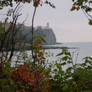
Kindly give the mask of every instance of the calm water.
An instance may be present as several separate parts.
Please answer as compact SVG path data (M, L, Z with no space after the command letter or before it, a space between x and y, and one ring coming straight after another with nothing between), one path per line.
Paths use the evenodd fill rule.
M92 58L92 42L75 42L71 43L66 43L62 44L63 46L72 47L77 47L78 48L75 53L78 54L78 61L80 62L83 58L87 56L91 56Z
M70 47L71 48L72 47L77 49L69 49L72 54L73 62L76 63L80 63L84 62L82 61L84 57L89 56L91 56L92 58L92 42L88 42L82 43L78 42L74 42L72 43L68 43L58 44L54 46L63 47ZM46 49L45 52L45 56L48 62L49 62L49 61L53 63L53 62L57 60L58 61L62 60L61 59L61 56L57 57L55 56L63 50L59 49L54 49L50 48L52 49ZM27 51L28 55L30 56L31 55L31 51ZM12 59L16 61L16 56L15 58ZM16 62L13 62L13 66L14 64Z
M76 62L81 63L84 57L89 56L91 56L92 58L92 42L73 42L69 43L65 43L56 45L57 46L64 47L62 46L67 47L71 47L69 48L73 47L74 48L75 47L77 49L70 49L71 54L72 52L73 61ZM55 56L60 52L62 51L59 49L48 49L50 50L46 50L49 54L50 58L47 60L54 61L56 59L60 59L60 57L55 58L57 57ZM48 56L47 55L47 57L48 57Z

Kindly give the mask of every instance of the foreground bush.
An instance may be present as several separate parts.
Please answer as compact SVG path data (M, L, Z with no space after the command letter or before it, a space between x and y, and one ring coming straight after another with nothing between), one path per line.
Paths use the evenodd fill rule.
M11 67L11 66L10 62L0 62L0 92L92 92L92 59L91 57L87 57L84 59L84 63L80 64L77 64L73 65L71 57L71 54L66 50L64 50L58 55L62 55L61 62L58 61L53 64L49 65L46 66L48 67L44 67L44 65L39 63L34 66L33 63L25 63L16 67ZM65 66L67 65L69 66L65 69L62 68Z
M0 74L0 92L39 92L37 91L42 92L49 92L47 91L49 90L45 89L49 87L47 83L48 83L48 79L43 74L40 70L39 68L34 70L30 66L29 64L25 63L23 65L19 65L19 66L14 68L10 67L9 61L8 63L0 63L0 71L1 69Z

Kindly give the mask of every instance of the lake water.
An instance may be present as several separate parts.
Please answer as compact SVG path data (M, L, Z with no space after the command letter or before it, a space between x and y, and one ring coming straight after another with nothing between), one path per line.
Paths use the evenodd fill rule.
M75 49L70 49L70 51L72 54L72 55L74 62L76 62L81 63L84 57L88 56L92 57L92 42L73 42L69 43L57 44L56 46L64 47L77 48ZM53 61L58 53L62 51L59 49L48 49L47 51L50 55L51 53L49 60L52 60ZM58 57L57 59L59 59Z
M74 43L66 43L62 44L65 46L72 47L77 47L78 48L77 52L79 53L78 56L79 60L80 60L85 57L87 56L91 56L92 58L92 42L76 42Z
M52 46L56 47L54 46L59 47L64 47L75 48L77 49L69 49L70 53L71 52L74 64L75 63L82 63L83 62L83 58L87 56L88 56L92 57L92 42L74 42L70 43L66 43L54 45ZM55 56L63 50L59 48L60 49L56 49L50 48L51 49L46 49L45 52L46 61L50 62L54 63L53 62L57 60L58 61L62 60L61 59L61 56L57 57ZM28 55L31 55L31 51L27 51ZM19 55L21 55L20 53ZM14 57L13 60L14 61ZM14 66L14 62L13 63ZM16 62L16 59L15 60ZM22 62L22 59L21 60Z

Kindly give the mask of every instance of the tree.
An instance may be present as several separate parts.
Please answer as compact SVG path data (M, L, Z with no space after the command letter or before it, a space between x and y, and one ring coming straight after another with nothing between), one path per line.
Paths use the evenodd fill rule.
M11 6L12 8L13 4L13 1L17 3L19 2L23 2L23 3L27 2L30 3L32 1L30 0L0 0L0 9L1 9L5 6Z
M25 1L21 0L10 0L5 1L7 0L2 0L1 2L0 0L0 5L2 10L4 6L9 6L13 7L13 1L15 1L17 4L18 6L21 2L26 3L26 2L29 3L33 1L34 10L32 20L32 45L31 43L32 48L31 46L32 51L32 55L33 63L32 62L33 68L32 66L34 73L34 77L36 81L37 82L35 82L37 86L37 90L34 92L41 92L40 89L39 85L40 86L39 80L37 79L37 75L35 71L37 71L37 67L38 68L35 62L38 62L39 64L39 60L40 60L41 64L43 60L44 62L44 59L42 51L41 50L40 52L41 48L37 43L36 46L37 47L33 47L35 46L34 42L33 41L34 25L34 20L36 11L38 6L42 6L43 4L44 3L49 5L53 8L55 8L55 6L50 2L46 0L41 1L43 0L23 0ZM15 45L14 38L16 22L18 18L18 16L21 16L19 15L16 16L16 15L13 17L13 20L11 24L10 25L10 29L8 30L12 33L11 42L12 40L11 53L8 61L11 60L11 59L13 55L13 53L15 49L14 50ZM16 14L16 8L15 9L13 12L13 14ZM35 54L34 48L37 49L39 49L35 51L37 52ZM5 41L5 39L3 39L2 42ZM2 47L1 45L1 50L2 52ZM3 37L6 38L6 35ZM3 44L1 43L2 46ZM5 61L6 63L6 58ZM1 62L2 64L2 59ZM3 92L5 91L0 91ZM38 61L37 59L38 59L39 59Z
M81 9L85 15L88 19L89 20L89 24L92 25L92 13L91 15L92 9L92 0L71 0L73 1L73 5L71 9L71 11L77 10L77 11Z
M2 8L6 6L11 6L12 8L13 4L13 1L17 3L20 3L18 2L23 3L29 3L33 2L33 6L36 7L38 7L40 4L42 6L43 3L47 4L54 8L55 7L52 3L47 0L0 0L0 9L4 9Z
M34 57L33 52L33 47L34 49L33 44L33 40L34 36L33 38L34 32L33 33L34 29L34 19L36 11L38 6L42 6L43 4L47 4L51 6L53 8L55 8L55 6L50 2L46 0L1 0L0 3L0 8L3 9L3 7L8 6L14 7L13 6L13 1L16 2L17 6L18 5L21 3L31 3L32 1L34 8L34 10L32 20L32 40L31 44L32 42L31 46L32 52L32 57ZM13 12L15 12L14 10ZM16 11L16 8L15 9Z
M2 53L0 57L1 62L11 61L11 59L13 55L15 48L15 43L16 41L15 40L17 31L15 30L16 28L16 24L19 16L22 15L18 12L19 10L19 6L18 8L19 4L20 3L18 3L14 10L10 13L12 13L12 21L8 24L8 28L7 29L5 28L7 24L7 22L8 18L7 20L8 16L5 20L5 22L0 24L1 28L0 29L0 53ZM3 59L4 55L4 53L5 53L5 59ZM10 55L9 53L10 50ZM5 52L3 51L7 51ZM8 56L9 54L9 58Z

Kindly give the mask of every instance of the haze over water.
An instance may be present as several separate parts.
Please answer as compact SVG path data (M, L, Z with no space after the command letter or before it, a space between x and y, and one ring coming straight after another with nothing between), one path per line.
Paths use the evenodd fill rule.
M69 42L71 43L66 43L62 44L62 46L73 47L77 47L78 48L75 53L78 53L78 60L77 58L78 62L82 62L81 61L84 57L88 56L92 57L92 42Z

